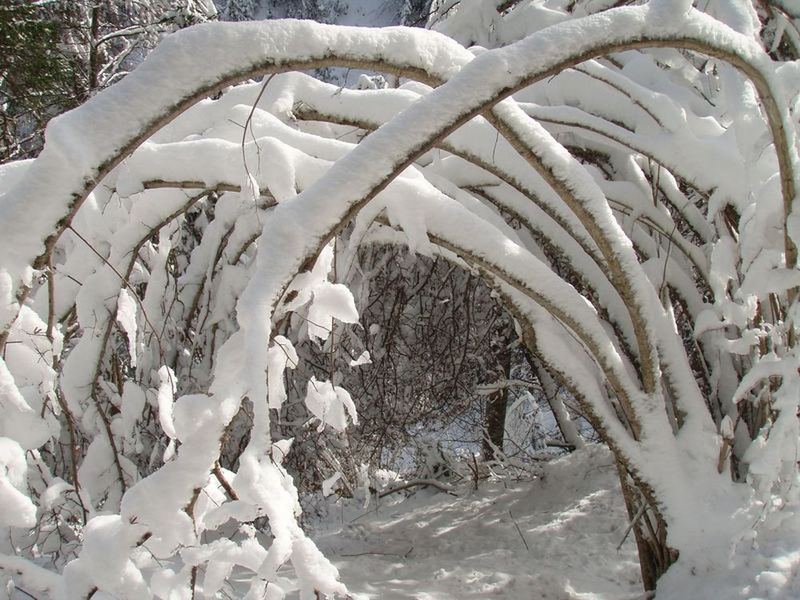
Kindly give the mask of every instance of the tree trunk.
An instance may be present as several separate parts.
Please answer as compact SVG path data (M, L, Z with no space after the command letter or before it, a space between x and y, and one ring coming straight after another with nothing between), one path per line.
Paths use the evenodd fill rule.
M503 386L487 397L484 421L484 435L482 449L484 460L490 461L497 458L496 451L502 452L505 433L505 424L508 402L508 387ZM498 348L496 354L497 361L495 372L496 381L508 380L511 376L512 352L509 346L516 336L507 319L502 319L501 324L498 328L497 336L493 342Z
M487 400L485 418L485 432L483 440L483 453L484 459L488 461L496 458L495 449L502 451L505 431L505 423L507 403L507 388L503 388L489 396Z
M677 559L678 555L677 551L669 547L666 542L666 527L657 511L652 511L647 505L647 501L637 490L634 483L628 475L623 465L617 459L616 464L624 499L630 522L630 528L633 532L637 548L643 587L646 592L655 591L658 580Z
M545 396L550 407L559 429L565 442L574 449L584 448L585 443L578 430L575 424L571 419L562 399L559 395L558 385L539 361L526 351L526 357L532 369L539 381Z

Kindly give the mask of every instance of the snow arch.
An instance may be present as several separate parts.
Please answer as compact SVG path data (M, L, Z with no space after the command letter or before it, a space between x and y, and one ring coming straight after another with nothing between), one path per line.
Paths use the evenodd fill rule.
M141 220L119 231L107 254L90 277L97 288L76 302L79 322L94 335L83 335L63 364L64 404L70 424L91 430L99 417L106 441L94 448L111 456L120 488L105 501L121 504L119 517L100 519L87 533L87 551L69 565L64 575L69 590L112 589L115 585L92 574L92 550L119 540L118 566L134 590L145 590L145 581L129 560L128 553L149 539L165 548L196 543L199 492L218 467L219 442L246 395L254 402L256 423L233 488L223 474L216 478L233 502L245 502L270 517L276 539L254 571L270 581L281 562L294 559L306 593L343 591L294 522L292 489L269 437L269 410L275 400L265 369L274 363L266 340L275 340L274 318L285 313L302 271L312 272L330 239L354 218L392 206L408 236L455 253L494 279L521 320L548 344L535 344L555 373L570 381L596 413L598 426L654 513L658 525L645 540L652 571L644 575L651 588L674 559L673 548L685 554L686 565L704 560L684 517L693 511L703 514L709 540L728 527L712 507L697 505L698 484L706 498L722 499L736 496L720 465L728 438L719 415L710 414L670 317L627 235L610 209L606 192L555 139L508 96L599 55L627 49L678 47L725 59L749 76L759 93L776 149L784 225L791 216L797 181L794 131L773 65L756 44L694 10L678 17L649 6L611 11L551 27L505 49L473 55L440 35L402 30L367 32L295 22L200 27L173 37L131 77L49 127L47 149L15 179L0 199L3 246L4 336L30 315L23 304L32 284L30 267L45 268L66 229L79 236L72 223L100 183L149 197L123 209ZM209 231L209 240L237 239L234 268L252 240L260 240L250 282L230 268L239 327L202 357L216 367L201 391L173 399L175 350L160 348L167 322L147 324L157 343L157 404L172 451L179 442L182 450L161 468L129 488L135 467L117 447L126 411L99 401L106 351L116 319L161 312L156 292L138 300L132 278L138 254L155 233L167 235L172 223L207 195L233 191L241 197L219 201L220 231ZM264 136L237 144L227 134L192 140L174 119L205 97L247 77L332 65L376 68L440 87L394 94L400 115L367 115L379 128L355 148L319 143L292 133L285 123L258 116ZM574 267L602 299L595 306L528 249L506 225L442 193L418 176L413 164L437 144L493 174L513 191L493 201L518 215L532 231L538 219L550 220L537 230L551 243L588 262ZM576 375L559 368L566 350L552 331L563 325L577 336L594 361ZM239 172L235 156L255 156L264 149L279 167L256 176ZM670 253L661 261L674 286L704 260L685 239L682 248L690 263L673 275ZM197 565L213 560L245 566L228 546L186 560L193 583ZM626 418L620 421L597 390L597 372L608 382ZM786 296L784 309L773 310L774 321L791 308L797 283L791 275L772 287ZM791 272L797 253L788 227L784 227L784 265ZM167 271L170 258L159 248L149 259L152 273ZM467 125L483 135L474 148L457 133ZM141 391L122 385L119 402L141 402ZM187 293L185 318L191 323L200 295ZM32 219L27 204L31 197L51 198ZM647 217L664 232L670 228L669 217L653 213ZM765 365L766 377L791 371L791 359L778 369ZM100 506L89 495L80 499L90 517ZM642 143L637 131L615 132L616 138ZM202 194L186 198L172 192L186 188L202 188ZM321 579L303 569L307 562L323 565ZM283 492L279 503L263 494L264 485ZM786 358L793 352L793 325L786 330ZM205 162L184 161L195 152L214 157ZM204 56L221 57L209 74ZM679 113L663 128L681 128ZM498 131L489 152L485 132ZM156 493L164 499L157 507L147 503ZM533 209L514 194L535 198ZM283 99L284 118L296 108ZM56 338L50 321L47 327L51 347ZM663 162L680 162L675 150ZM212 270L219 259L209 252Z

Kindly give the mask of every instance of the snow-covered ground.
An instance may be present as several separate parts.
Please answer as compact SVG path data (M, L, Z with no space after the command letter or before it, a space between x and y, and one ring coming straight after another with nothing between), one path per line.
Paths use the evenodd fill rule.
M366 510L353 506L332 508L327 519L313 528L312 535L322 551L335 563L355 600L382 599L450 600L496 598L535 600L630 600L642 597L638 563L632 535L616 550L626 531L627 521L611 455L604 447L592 447L545 465L542 477L527 482L483 482L475 492L470 484L463 484L456 497L425 489L404 500L401 493L384 498L377 506L373 503Z

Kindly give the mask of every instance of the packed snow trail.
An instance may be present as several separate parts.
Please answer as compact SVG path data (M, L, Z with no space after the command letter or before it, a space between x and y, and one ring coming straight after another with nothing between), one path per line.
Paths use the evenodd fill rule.
M617 551L628 525L612 455L603 447L591 447L543 466L543 476L533 481L483 482L475 492L468 483L461 486L456 497L433 491L420 491L403 501L402 494L391 495L364 510L359 506L333 507L326 521L310 534L327 557L333 561L355 600L459 600L493 598L528 600L631 600L643 597L638 562L632 534Z

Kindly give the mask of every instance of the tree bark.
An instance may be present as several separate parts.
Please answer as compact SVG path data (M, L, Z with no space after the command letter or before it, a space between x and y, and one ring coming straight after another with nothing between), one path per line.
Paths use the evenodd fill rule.
M509 394L509 389L506 385L502 387L487 397L484 420L484 435L482 449L484 459L488 461L495 460L497 451L502 452L505 433L505 424ZM512 353L509 345L515 338L507 318L502 318L493 344L497 345L497 361L495 373L496 380L507 380L511 378Z

